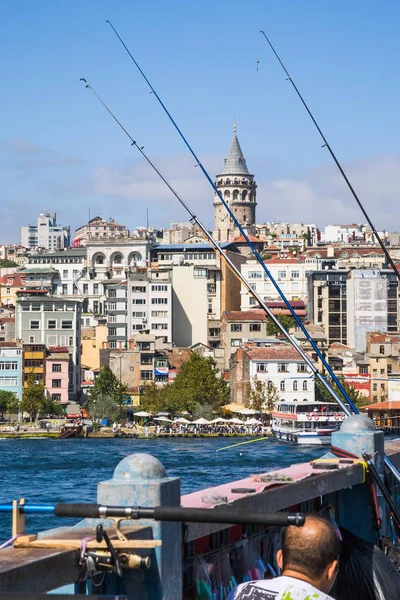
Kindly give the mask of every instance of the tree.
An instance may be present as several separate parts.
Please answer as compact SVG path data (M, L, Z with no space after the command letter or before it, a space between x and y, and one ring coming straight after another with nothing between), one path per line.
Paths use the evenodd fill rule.
M105 365L101 370L95 381L95 383L90 393L90 398L92 401L101 396L107 396L119 404L122 398L121 397L126 390L126 386L120 382L108 365Z
M154 413L160 412L165 409L166 399L168 392L168 386L157 386L153 381L143 387L140 398L140 409Z
M32 422L32 418L42 412L46 405L47 400L45 395L43 383L36 383L34 373L29 373L27 381L27 387L23 388L21 407L22 411L30 414L30 422Z
M93 419L107 419L111 421L119 420L120 412L120 403L116 399L111 396L104 393L98 393L95 398L90 397L87 403L88 408L89 412Z
M296 321L292 316L288 315L278 314L276 317L283 327L287 330L296 325ZM272 320L273 319L268 318L267 321L266 331L267 335L274 336L281 333L280 329L278 327Z
M185 410L192 414L194 410L199 410L199 405L203 407L209 407L212 411L216 411L223 405L229 401L229 392L227 383L224 379L220 377L215 361L209 357L206 358L192 351L188 361L183 366L171 385L167 387L165 403L165 408L173 413L178 413Z
M11 268L20 266L16 262L6 259L0 259L0 268Z
M0 390L0 412L2 417L4 416L4 412L12 412L18 405L18 399L13 392L4 390Z
M348 384L347 382L343 381L341 384L346 393L355 406L359 408L365 405L369 402L358 390ZM317 379L315 383L316 400L322 402L336 402L335 400L328 390L324 387L322 383ZM336 384L329 380L329 382L336 393L346 402Z
M254 376L252 382L249 382L246 387L246 406L255 410L262 412L272 412L275 406L280 400L280 398L276 386L270 381L266 382L261 380L256 376Z

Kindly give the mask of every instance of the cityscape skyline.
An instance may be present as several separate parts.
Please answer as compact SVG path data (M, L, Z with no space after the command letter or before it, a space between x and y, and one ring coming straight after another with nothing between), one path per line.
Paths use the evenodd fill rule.
M160 167L163 172L211 230L213 194L163 114L154 103L104 22L110 17L191 142L213 178L218 173L227 154L235 115L238 123L238 135L251 172L258 183L258 221L314 222L318 224L363 221L328 154L322 150L316 134L258 31L265 27L314 112L378 229L400 227L393 216L400 180L400 161L391 127L397 113L398 87L392 76L398 43L395 22L400 9L395 2L385 2L385 13L371 2L363 3L363 13L341 1L330 8L314 1L286 3L286 8L254 2L252 19L243 19L246 11L239 2L218 5L174 2L167 7L155 1L133 8L126 1L111 9L106 2L89 2L83 11L79 4L43 2L39 8L23 2L24 10L6 6L4 22L5 77L13 91L5 98L5 122L0 150L4 180L0 197L3 218L0 224L0 238L3 243L18 242L22 214L27 224L47 206L59 214L59 221L77 227L87 220L88 213L112 216L132 229L145 223L148 206L150 225L168 227L171 220L186 220L186 215L166 188L135 154L99 104L79 85L79 77L85 76ZM221 31L236 32L219 45ZM204 30L210 43L204 45Z

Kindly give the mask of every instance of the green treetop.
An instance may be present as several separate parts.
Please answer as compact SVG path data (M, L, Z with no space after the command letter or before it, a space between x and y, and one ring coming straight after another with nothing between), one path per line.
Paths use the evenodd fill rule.
M40 412L43 412L47 404L47 400L44 389L44 384L35 382L35 373L29 373L27 381L27 387L23 388L22 397L21 408L23 412L27 412L30 416L31 423L33 418L38 416Z

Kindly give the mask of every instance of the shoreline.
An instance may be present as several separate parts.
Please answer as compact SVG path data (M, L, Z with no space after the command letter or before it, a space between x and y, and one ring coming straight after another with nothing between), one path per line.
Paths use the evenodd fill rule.
M147 436L143 433L138 433L124 432L121 434L116 434L108 432L92 432L85 438L81 435L65 439L126 439L128 440L139 439L149 440L187 438L193 439L200 438L226 438L241 437L245 438L252 437L256 438L261 437L273 437L271 433L199 433L195 434L163 433L155 435L151 433ZM0 439L35 439L46 438L61 439L58 432L35 431L19 432L0 432Z

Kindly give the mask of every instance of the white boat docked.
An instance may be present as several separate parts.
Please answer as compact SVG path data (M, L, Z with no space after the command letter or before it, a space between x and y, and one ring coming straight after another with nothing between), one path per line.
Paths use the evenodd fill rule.
M272 412L272 433L279 440L286 442L292 442L303 445L330 445L332 433L338 430L346 415L343 411L339 411L336 403L290 401L280 402L276 411Z

